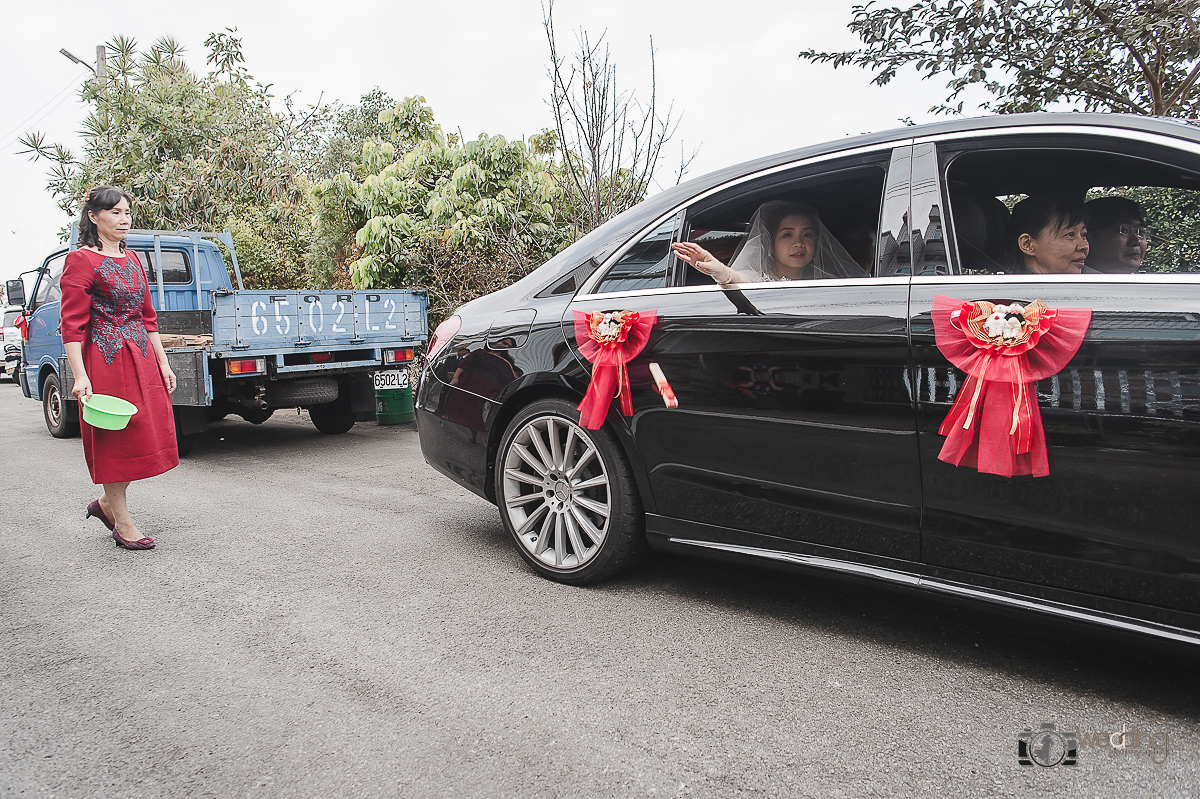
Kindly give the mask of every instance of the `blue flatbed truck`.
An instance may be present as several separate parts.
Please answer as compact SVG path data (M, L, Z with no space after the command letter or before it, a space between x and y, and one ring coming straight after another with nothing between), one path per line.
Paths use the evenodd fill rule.
M211 421L233 414L260 425L278 408L306 408L316 429L333 435L351 430L358 414L374 410L374 386L407 386L405 369L427 338L427 295L420 290L245 290L230 232L130 231L125 246L136 252L145 269L164 347L178 383L172 396L180 454L186 454ZM59 438L78 434L78 404L70 397L73 381L61 337L59 316L60 280L67 253L77 246L73 229L70 244L49 256L33 274L31 297L25 298L23 280L8 281L8 290L26 310L28 330L17 375L24 396L42 401L48 431ZM238 288L234 288L217 240L227 247Z

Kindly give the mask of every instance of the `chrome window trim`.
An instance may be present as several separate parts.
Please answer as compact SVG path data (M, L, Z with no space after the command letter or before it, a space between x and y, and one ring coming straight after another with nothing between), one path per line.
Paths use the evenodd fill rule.
M912 279L915 285L934 285L957 284L965 282L981 284L1003 284L1015 282L1033 282L1060 283L1077 287L1081 282L1092 283L1138 284L1153 283L1167 283L1200 284L1200 273L1148 273L1126 274L1097 274L1093 273L1064 275L1044 275L1020 273L989 274L981 275L940 275L916 276Z
M824 557L739 545L671 537L669 543L720 551L784 562L791 564L886 581L933 592L960 596L1073 620L1086 622L1188 644L1200 645L1200 633L1174 626L1141 620L1126 616L1079 608L1059 602L1046 600L929 577L899 570Z
M1023 136L1039 134L1062 135L1087 135L1123 139L1184 150L1194 155L1200 155L1200 144L1183 138L1176 138L1165 134L1119 128L1090 125L1031 125L1018 127L954 132L919 137L913 140L913 144L936 143L976 138L995 138L1011 136Z
M771 290L802 287L862 286L866 287L886 285L908 285L911 277L904 274L878 278L848 278L808 280L770 281L721 285L714 282L709 285L670 287L577 295L572 299L570 304L593 300L603 300L731 290Z
M832 160L883 151L891 151L894 147L912 145L912 137L863 146L788 162L751 173L711 188L676 205L641 229L604 261L583 284L574 297L593 296L592 290L609 268L646 235L689 206L714 194L752 180L804 166ZM692 288L688 287L663 287L668 288ZM622 292L613 292L613 294L625 294Z

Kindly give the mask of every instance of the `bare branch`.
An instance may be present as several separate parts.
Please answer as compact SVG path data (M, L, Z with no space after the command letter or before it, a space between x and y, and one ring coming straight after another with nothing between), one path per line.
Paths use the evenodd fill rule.
M553 20L554 0L548 0L543 6L544 25L550 50L547 73L551 83L550 104L562 159L555 176L575 213L577 233L585 233L644 198L660 166L662 148L674 136L678 123L672 106L661 116L657 100L656 55L652 38L650 44L650 95L644 106L631 93L621 91L604 33L594 40L582 28L576 35L577 50L569 62L559 51ZM691 159L681 160L680 176Z

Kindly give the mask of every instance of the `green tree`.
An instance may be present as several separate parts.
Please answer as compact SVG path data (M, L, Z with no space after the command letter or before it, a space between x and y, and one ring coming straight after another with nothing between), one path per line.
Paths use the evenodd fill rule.
M962 113L961 94L971 86L982 86L994 98L981 106L999 113L1038 111L1059 102L1091 111L1187 117L1200 116L1200 0L926 0L903 8L876 6L874 2L854 6L849 27L862 41L862 49L838 52L804 51L799 57L816 62L863 67L875 72L873 83L886 86L900 69L911 66L926 78L948 76L946 103L930 110L945 113Z
M160 39L147 52L139 52L135 40L119 36L108 44L107 70L86 83L80 96L92 107L83 124L82 157L34 132L21 138L29 154L52 162L48 186L63 210L74 218L86 189L105 182L121 187L134 198L135 225L155 229L232 229L239 252L239 261L248 285L275 288L295 287L304 281L302 255L310 237L312 212L303 173L319 154L326 114L322 107L296 111L289 100L283 113L273 110L269 87L256 82L246 69L240 40L231 29L207 37L209 73L201 78L186 65L180 44L169 38Z
M562 192L552 172L551 156L543 149L552 138L544 134L531 138L537 146L485 134L465 143L444 134L422 97L412 97L379 114L387 133L363 142L359 170L366 176L358 180L346 172L323 182L314 190L319 222L329 234L346 227L355 230L356 257L348 265L348 274L356 287L414 286L429 289L432 321L437 320L462 303L513 282L569 244L572 231L561 210Z
M361 98L360 105L342 112L328 141L328 148L321 169L325 180L314 185L311 194L316 213L316 226L313 240L305 256L309 273L318 287L349 287L350 283L349 265L361 255L362 249L356 242L356 234L368 219L357 200L359 184L367 177L402 158L416 143L429 138L434 126L432 111L420 97L409 98L399 105L392 101L381 107L382 102L392 99L377 89Z
M325 141L322 154L314 176L319 179L328 179L345 172L359 178L365 176L360 173L362 143L369 139L389 140L395 145L402 144L392 136L389 126L380 121L380 114L396 105L397 101L376 86L370 93L362 95L357 105L338 109L330 132Z

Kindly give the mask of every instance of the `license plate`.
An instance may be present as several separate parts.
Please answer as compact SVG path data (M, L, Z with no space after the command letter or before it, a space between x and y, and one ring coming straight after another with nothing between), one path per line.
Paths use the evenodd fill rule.
M410 387L410 378L407 370L393 370L395 371L374 372L374 389L379 390L402 389Z

